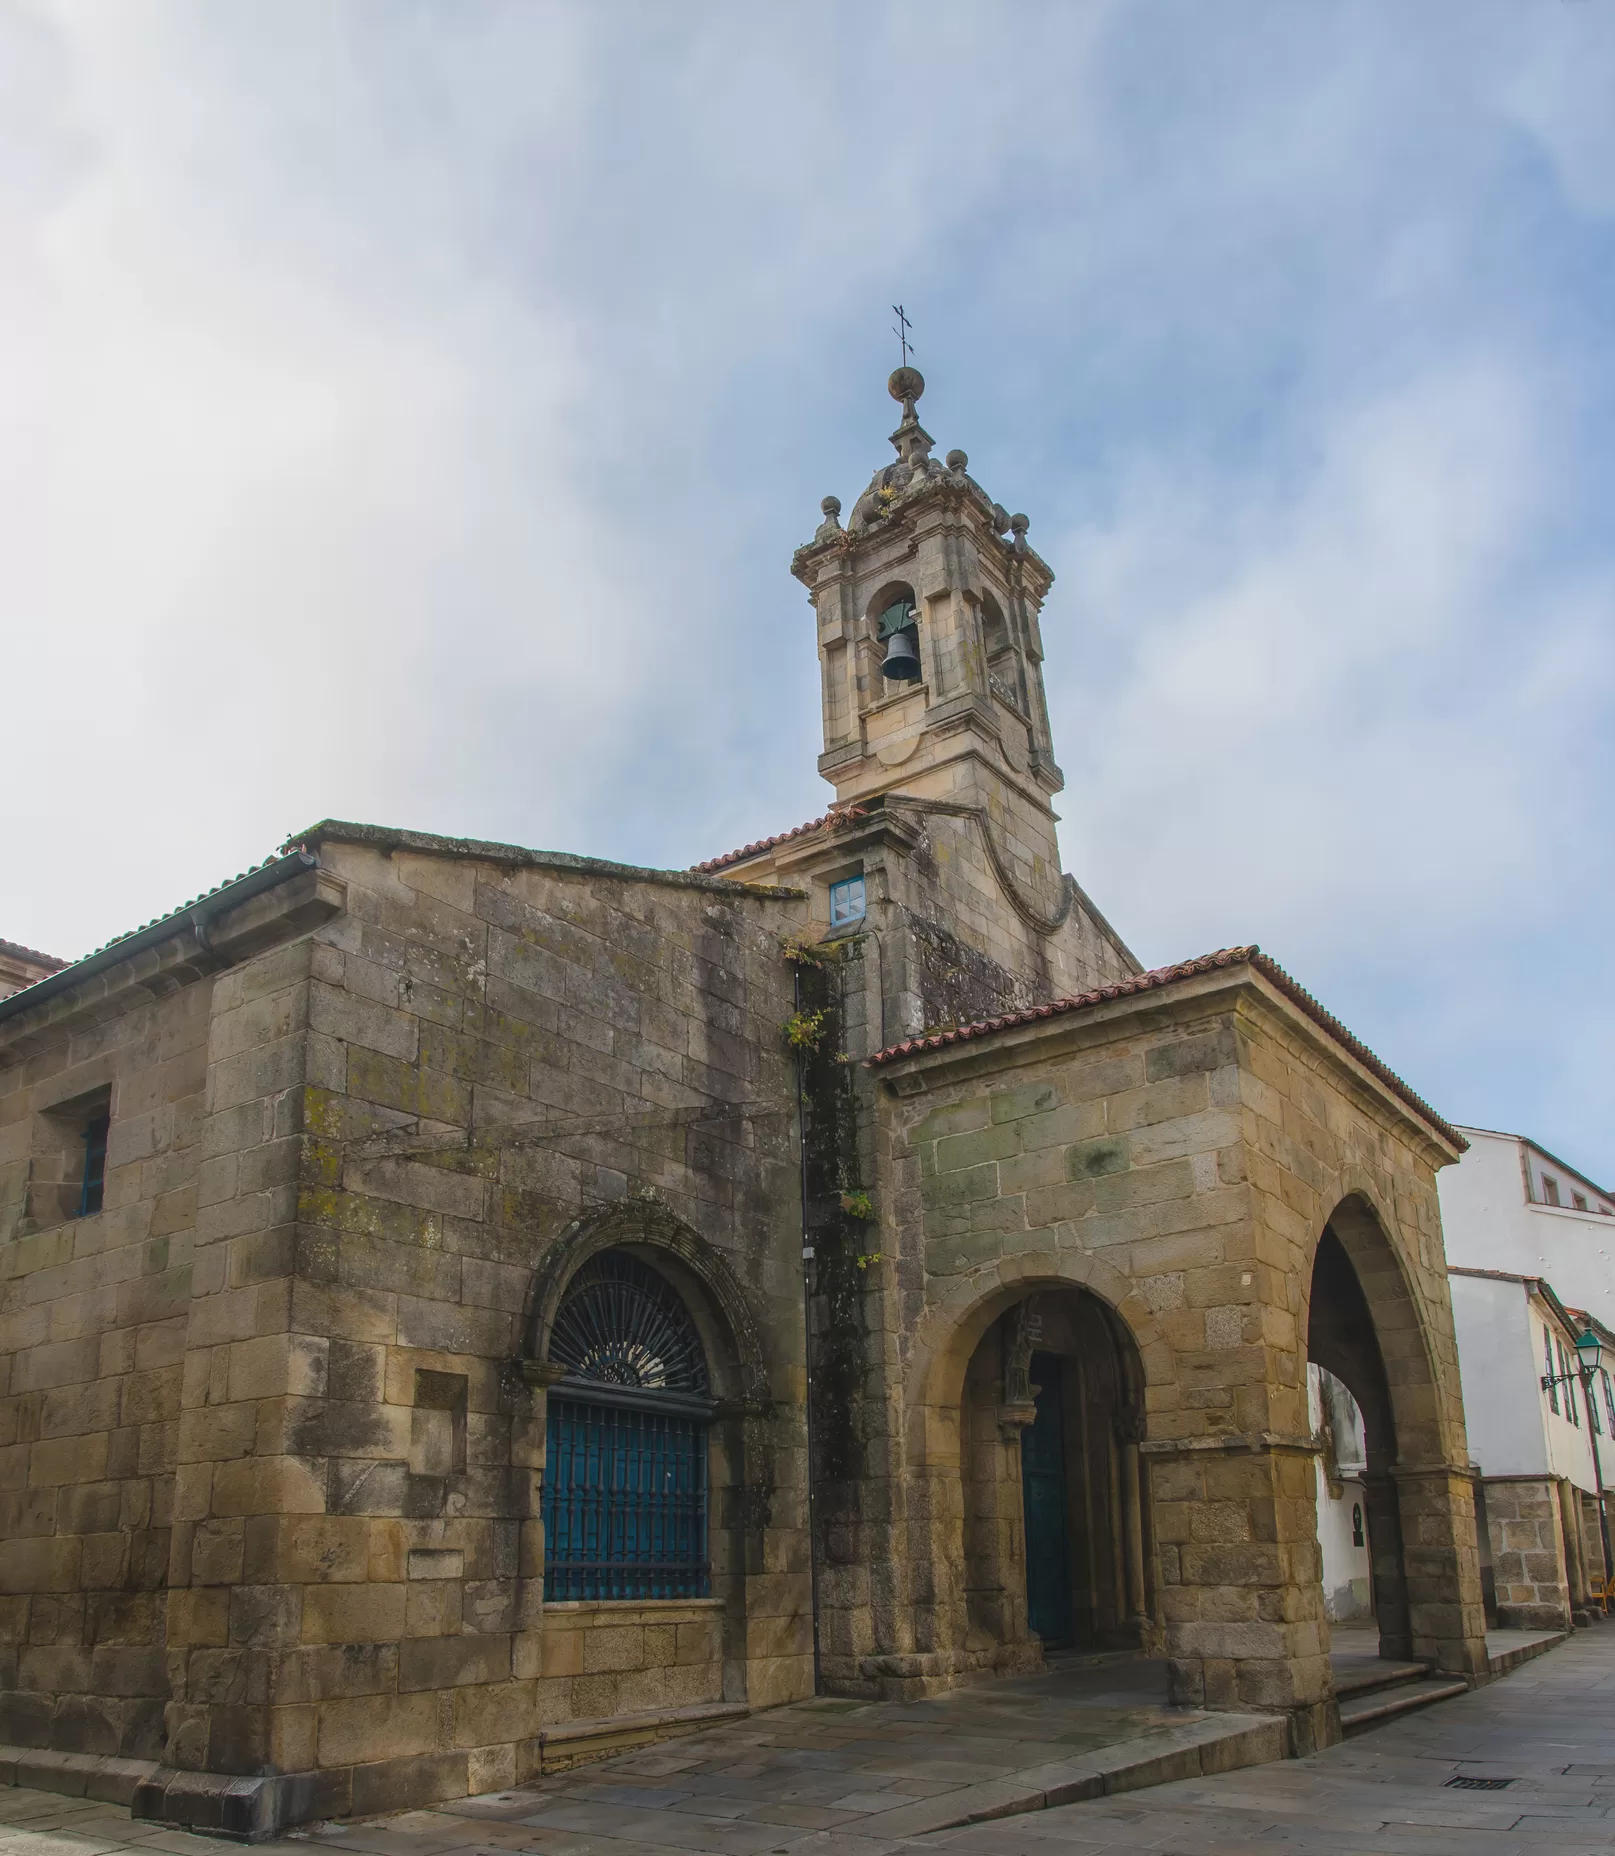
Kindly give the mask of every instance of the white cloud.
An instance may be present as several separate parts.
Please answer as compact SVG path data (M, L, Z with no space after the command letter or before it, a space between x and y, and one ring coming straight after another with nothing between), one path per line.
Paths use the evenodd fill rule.
M1522 1120L1596 1161L1615 1097L1595 1058L1615 1028L1579 968L1611 896L1602 849L1611 778L1608 314L1611 8L1593 1L1523 9L1463 0L1311 12L1263 0L1151 7L477 5L42 3L0 19L0 493L17 529L0 562L7 767L0 934L76 953L231 872L322 812L680 863L817 811L817 678L805 600L785 570L827 489L851 497L885 451L888 301L915 312L939 449L960 442L1060 573L1046 631L1071 863L1142 951L1163 957L1257 936L1459 1115ZM1473 1003L1513 977L1540 1031L1532 1056Z

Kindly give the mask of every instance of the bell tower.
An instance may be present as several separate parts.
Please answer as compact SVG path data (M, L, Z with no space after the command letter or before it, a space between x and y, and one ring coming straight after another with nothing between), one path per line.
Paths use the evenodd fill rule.
M896 459L877 470L842 526L840 501L826 496L820 527L791 561L814 606L821 671L824 748L817 766L836 794L826 815L697 867L739 880L800 886L811 899L811 917L829 937L867 937L876 950L865 1022L872 1041L984 1017L1116 982L1142 969L1074 877L1062 871L1052 799L1064 784L1052 747L1042 673L1041 609L1054 575L1027 543L1027 518L1006 513L969 474L963 450L938 461L916 410L925 382L906 359L887 384L903 411L891 439Z
M838 498L823 499L824 522L791 563L816 609L825 743L818 769L835 788L837 808L862 806L884 794L978 808L997 826L1017 878L1052 899L1061 878L1051 798L1065 783L1053 754L1043 682L1039 615L1054 574L1027 543L1027 517L1007 514L968 474L966 453L955 449L940 463L915 408L925 386L919 370L906 364L891 375L887 389L903 410L890 440L897 458L876 472L842 527Z

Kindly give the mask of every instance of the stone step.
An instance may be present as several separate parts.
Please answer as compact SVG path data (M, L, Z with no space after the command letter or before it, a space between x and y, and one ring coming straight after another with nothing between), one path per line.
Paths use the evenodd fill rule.
M1430 1674L1430 1666L1425 1662L1384 1660L1343 1672L1337 1670L1334 1679L1335 1695L1343 1702L1349 1697L1353 1698L1407 1682L1422 1679Z
M1341 1705L1340 1714L1343 1736L1348 1738L1434 1704L1469 1692L1469 1685L1461 1679L1424 1676L1422 1672L1419 1678L1405 1678L1394 1686L1381 1687L1347 1700Z
M539 1735L539 1770L546 1774L640 1748L653 1743L746 1717L752 1711L747 1703L714 1703L674 1708L657 1709L594 1720L572 1722L546 1728Z

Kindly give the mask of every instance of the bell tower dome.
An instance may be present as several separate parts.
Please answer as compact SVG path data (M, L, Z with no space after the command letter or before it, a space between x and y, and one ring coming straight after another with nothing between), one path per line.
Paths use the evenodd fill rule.
M815 538L795 553L791 571L807 587L817 618L824 738L818 769L835 788L837 806L860 805L884 793L982 806L1004 827L1024 879L1052 895L1061 878L1051 798L1065 783L1053 753L1042 675L1041 609L1054 574L1027 543L1028 518L1008 515L968 474L966 453L955 449L940 463L915 408L926 384L916 368L905 365L891 375L887 388L903 410L891 440L897 459L877 470L842 528L839 500L827 496Z

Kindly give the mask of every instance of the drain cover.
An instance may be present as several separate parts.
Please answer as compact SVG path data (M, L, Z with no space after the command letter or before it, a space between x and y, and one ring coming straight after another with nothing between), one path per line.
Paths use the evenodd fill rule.
M1469 1776L1459 1776L1450 1777L1444 1784L1448 1787L1481 1791L1499 1791L1506 1788L1516 1781L1512 1778L1500 1778Z

